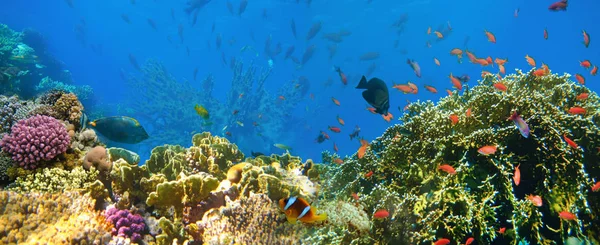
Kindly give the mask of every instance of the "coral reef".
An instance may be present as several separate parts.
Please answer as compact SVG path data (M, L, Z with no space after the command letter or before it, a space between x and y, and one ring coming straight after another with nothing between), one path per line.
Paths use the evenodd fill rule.
M71 93L64 93L61 97L57 99L53 106L54 111L58 114L58 118L66 121L80 128L80 119L82 115L83 106L80 102L75 94Z
M133 214L128 210L120 210L114 207L108 207L104 214L107 220L114 226L112 230L112 234L117 236L129 238L133 241L137 242L141 241L143 232L145 231L145 226L144 219L138 214Z
M249 196L233 201L228 198L226 206L219 209L214 209L208 212L201 221L197 222L189 227L202 232L202 242L205 244L229 244L233 243L244 244L298 244L306 230L306 228L294 226L285 222L285 219L280 216L281 212L271 200L266 196L262 194L250 194Z
M94 182L98 177L98 171L85 171L82 167L78 167L71 170L66 170L58 168L45 168L35 173L16 178L15 182L11 183L8 187L9 190L16 191L22 193L36 192L59 193L66 191L86 188L89 184Z
M91 86L87 85L78 86L74 85L66 84L62 82L53 80L48 76L41 79L39 83L35 86L35 90L39 92L43 92L55 90L66 91L66 92L75 94L78 97L83 100L88 99L93 94L93 90Z
M471 237L482 244L518 242L546 244L552 241L564 241L569 236L594 238L599 234L598 224L600 196L591 194L592 177L598 178L600 171L596 146L600 140L598 108L600 98L588 89L569 80L569 75L560 76L552 74L541 77L519 71L498 81L494 76L486 76L477 86L444 98L436 106L431 102L412 103L401 120L405 123L390 127L382 136L371 142L365 155L360 159L355 155L340 165L332 164L322 173L324 196L347 200L351 193L359 193L361 205L369 212L387 208L393 222L375 222L372 234L376 234L379 242L392 244L427 243L443 237L459 242ZM516 110L529 125L532 133L525 139L510 120L506 120ZM536 207L525 197L530 194L540 195L544 201L542 207ZM486 145L498 146L496 154L482 155L477 150ZM563 211L573 212L577 218L576 222L561 220L558 213ZM455 175L437 169L443 164L450 164L456 171ZM570 114L568 110L574 106L586 108L586 114ZM509 89L505 92L499 91L492 84L500 81ZM563 140L565 135L576 141L577 148L571 147ZM513 183L514 172L518 166L520 170L520 183ZM454 126L448 118L450 114L459 115L459 122ZM574 98L582 92L590 93L589 98L583 101ZM469 108L472 112L472 116L463 116ZM506 232L503 236L497 231L506 227ZM374 171L371 177L364 177L370 171Z
M0 244L84 244L107 243L111 240L110 227L99 212L93 210L94 202L89 196L74 192L66 192L58 194L18 193L7 191L0 191L0 212Z
M59 154L64 153L70 145L70 138L64 125L56 119L46 116L38 115L17 122L11 129L11 133L4 136L0 142L0 146L2 150L11 154L13 160L22 167L28 169L34 169L43 161L47 161L51 160Z

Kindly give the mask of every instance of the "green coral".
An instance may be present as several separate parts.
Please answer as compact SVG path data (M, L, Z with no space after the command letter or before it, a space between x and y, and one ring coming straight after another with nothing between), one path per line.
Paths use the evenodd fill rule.
M193 146L189 148L186 154L186 159L193 173L202 172L206 172L211 174L221 180L225 178L226 171L237 162L244 158L243 154L236 145L231 143L225 138L216 136L212 136L210 132L205 132L203 133L195 134L192 139Z
M160 173L166 176L168 180L175 180L179 174L183 172L185 173L189 172L189 168L185 160L185 154L186 150L184 147L177 145L164 145L155 147L151 152L151 156L146 162L146 166L148 171L152 174L156 174Z
M0 24L0 56L6 56L4 57L11 55L13 50L20 44L23 36L22 33L14 31L4 24Z
M69 190L82 189L97 180L98 171L86 171L81 167L77 167L69 171L58 168L45 168L32 174L17 178L15 182L10 184L8 187L9 190L25 193L30 192L36 192L57 193Z
M168 214L170 208L174 207L175 211L175 218L182 218L183 205L190 205L195 204L208 197L210 192L216 189L220 182L215 178L207 174L202 173L189 176L182 175L176 180L167 182L159 183L154 191L149 194L145 204L156 207L164 215Z
M90 97L93 93L93 88L88 85L83 85L79 86L66 84L62 82L53 80L48 76L41 79L38 85L35 86L35 90L39 92L44 92L56 89L59 90L65 91L70 93L74 93L80 100L84 100Z
M463 242L467 237L474 237L480 243L493 244L499 236L498 230L502 227L508 228L504 238L515 244L521 240L544 245L550 241L566 240L569 235L592 238L600 234L600 227L592 225L600 222L600 197L591 193L592 177L600 176L599 158L595 148L600 142L600 130L599 97L588 89L569 80L569 75L560 76L553 74L541 77L518 71L517 74L507 76L500 81L509 89L503 93L491 85L499 81L493 76L486 76L477 86L444 98L436 105L430 101L414 103L408 106L408 112L399 119L405 123L390 127L382 136L371 142L364 157L358 160L356 154L341 165L330 165L321 178L325 180L323 188L325 198L347 198L354 192L362 196L361 203L371 212L386 208L395 222L376 222L372 233L380 242L393 244L426 243L444 237ZM518 112L529 125L532 133L525 139L515 127L513 122L507 119L514 111ZM569 211L577 215L578 222L564 222L557 217L560 211ZM486 156L478 153L478 149L486 145L497 145L497 154ZM526 198L528 194L540 195L544 201L543 207L536 207ZM580 106L588 111L583 115L574 115L567 112L574 106ZM457 173L452 175L437 169L442 164L452 165ZM520 164L521 182L517 187L513 182L513 173ZM564 143L564 134L574 140L581 148L575 149ZM577 100L575 96L584 92L591 94L587 100ZM460 121L454 126L448 117L453 114L458 115ZM468 108L473 112L471 117L464 116ZM370 171L374 171L372 177L363 176Z

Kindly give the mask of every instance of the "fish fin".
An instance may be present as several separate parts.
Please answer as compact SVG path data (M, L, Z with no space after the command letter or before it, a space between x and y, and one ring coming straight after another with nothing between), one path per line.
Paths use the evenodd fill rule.
M327 220L327 215L326 213L322 213L322 214L312 216L314 217L313 221L316 222L324 221ZM314 210L311 211L316 214L316 209L313 207L310 208Z
M356 88L359 89L368 89L367 82L367 80L365 76L363 75L359 83Z
M292 224L295 224L297 220L296 218L293 218L289 216L285 216L287 217L287 221Z

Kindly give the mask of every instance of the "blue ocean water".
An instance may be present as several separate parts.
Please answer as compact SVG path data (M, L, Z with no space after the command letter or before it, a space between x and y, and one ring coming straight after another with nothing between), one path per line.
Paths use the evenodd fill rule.
M230 129L235 129L228 138L247 154L256 150L267 154L285 152L272 145L278 143L290 146L292 154L319 161L322 150L332 151L334 142L342 155L354 154L360 145L357 140L350 141L348 136L357 125L361 128L360 136L371 141L398 120L388 122L364 109L367 104L361 96L361 90L353 89L372 64L377 67L371 76L382 78L387 84L413 82L421 90L416 94L404 94L390 87L390 112L397 118L408 101L435 100L447 95L444 90L452 86L448 77L450 73L471 76L471 87L480 76L482 69L497 73L497 68L485 67L469 63L466 57L461 65L449 53L452 48L468 49L483 57L507 58L506 70L509 74L515 69L530 70L524 57L528 55L535 58L538 64L546 63L554 73L580 73L587 79L586 86L598 92L597 78L580 66L579 61L588 59L593 62L600 59L594 40L598 31L596 10L600 3L591 0L569 1L568 11L551 12L547 7L554 1L389 1L379 0L301 1L292 0L250 1L242 15L237 15L240 0L231 1L235 14L229 12L226 1L211 1L198 12L196 23L192 26L193 16L185 13L186 1L137 0L133 1L41 1L3 1L0 10L0 21L13 29L33 28L44 35L49 50L72 74L75 85L90 85L94 90L94 99L84 102L88 114L93 115L97 110L104 115L123 115L135 117L146 127L151 138L163 129L146 115L167 112L119 110L128 107L129 98L138 91L127 85L120 76L121 70L133 77L144 77L130 64L129 55L133 55L141 66L148 58L160 61L178 82L189 81L195 89L202 90L200 80L212 73L216 82L212 95L224 103L231 88L232 70L221 61L224 55L229 64L231 57L267 70L271 58L274 66L265 83L274 101L262 106L277 107L282 105L275 102L279 89L291 80L306 77L310 84L309 92L291 109L277 117L264 116L265 120L279 120L286 126L278 138L253 136L274 129L253 127L251 121L244 121L243 129L233 123L212 126L212 134L223 135ZM158 144L188 143L192 132L203 130L195 127L202 119L198 116L196 122L186 121L177 122L180 126L170 129L180 133L181 137L147 141L134 145L112 144L136 151L146 159L151 149ZM300 58L307 47L316 45L315 55L300 69L290 59L284 60L285 50L291 45L295 46L294 57ZM323 34L341 31L351 31L337 46L337 53L329 60L328 48L333 43L323 38ZM272 49L280 42L284 52L274 57L270 57L264 51L265 41L271 36ZM441 40L426 34L428 27L446 29L449 22L452 28ZM306 41L307 31L316 22L322 22L322 28L315 38ZM406 63L407 58L415 60L421 66L422 77L418 78ZM367 52L378 52L380 57L372 61L361 61L358 57ZM333 66L339 66L348 77L348 85L342 84ZM314 141L322 129L332 138L319 145ZM592 41L588 49L583 45L582 29L590 33ZM488 42L483 30L495 33L497 44ZM193 111L194 101L190 105L172 109L171 113L178 111ZM435 86L439 92L433 95L422 87L426 84ZM240 50L245 46L251 46L258 51L258 56ZM392 25L401 18L406 19L401 32ZM214 43L218 34L222 36L222 47L217 50ZM293 18L297 31L297 39L293 35L289 24ZM328 126L341 126L342 133L329 132ZM345 126L338 125L336 115L344 119ZM542 33L546 27L550 37L545 41ZM342 103L339 107L331 102L333 96ZM156 31L147 22L150 17L156 24ZM194 68L198 68L197 81L192 79ZM183 41L178 34L179 26L183 26ZM433 58L440 60L441 66L434 65ZM179 97L163 100L167 104ZM130 23L125 22L121 15L126 15ZM326 87L329 78L333 83Z

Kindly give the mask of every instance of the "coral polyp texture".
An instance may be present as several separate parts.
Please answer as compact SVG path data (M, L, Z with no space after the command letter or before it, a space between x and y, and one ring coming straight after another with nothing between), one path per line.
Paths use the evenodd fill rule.
M11 133L4 136L0 142L0 146L2 150L9 153L14 161L22 167L28 169L35 169L40 162L51 160L60 154L66 151L70 144L70 138L64 125L58 120L51 117L41 115L37 115L26 119L18 121L11 129Z
M402 124L391 126L384 134L373 141L361 159L354 155L339 166L330 165L326 172L323 185L324 195L350 198L351 193L357 193L369 214L381 209L389 210L391 220L376 221L370 234L376 234L379 241L386 244L427 244L440 238L447 238L458 243L472 236L479 244L515 244L519 243L546 244L565 240L570 236L589 239L598 244L600 233L600 196L592 192L591 187L600 176L600 170L597 146L600 142L599 97L585 87L570 81L568 73L562 76L552 74L540 77L518 71L498 81L494 76L487 76L476 86L444 98L437 105L429 101L410 104L406 114L401 118ZM526 139L508 118L515 112L519 113L532 131ZM497 147L495 154L482 154L477 150L488 145ZM572 114L568 111L575 106L585 108L586 114ZM451 175L438 167L444 164L452 166L456 173ZM501 81L508 88L504 93L491 85ZM559 217L561 212L573 213L577 219L571 220ZM537 195L543 200L542 205L536 206L529 195ZM582 100L575 99L580 93L589 93L589 98ZM578 145L572 147L564 140L566 135ZM449 116L458 115L458 123L453 124ZM372 177L364 175L373 170Z
M142 237L142 233L144 232L146 227L143 218L138 214L133 214L128 210L120 210L114 207L109 207L105 212L105 216L110 223L114 226L112 230L112 234L118 236L126 238L130 238L132 241L137 242L141 241Z

